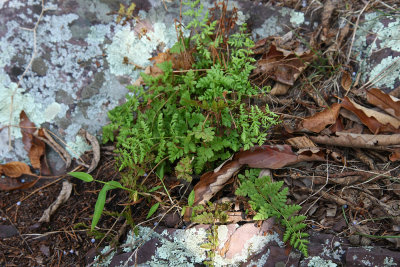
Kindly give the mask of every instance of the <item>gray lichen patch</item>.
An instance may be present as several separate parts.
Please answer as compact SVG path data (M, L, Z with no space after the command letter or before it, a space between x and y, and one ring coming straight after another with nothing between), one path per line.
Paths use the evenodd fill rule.
M364 19L357 30L353 50L353 54L357 56L357 61L360 62L358 71L362 74L361 78L363 83L371 82L375 88L376 87L388 92L394 89L400 85L400 42L398 41L400 37L400 16L388 15L376 12L365 14Z

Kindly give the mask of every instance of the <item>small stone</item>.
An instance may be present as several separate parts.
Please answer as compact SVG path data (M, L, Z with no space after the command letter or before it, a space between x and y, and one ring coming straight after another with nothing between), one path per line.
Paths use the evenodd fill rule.
M365 246L369 246L371 243L372 242L371 239L363 236L362 238L361 236L360 245Z
M37 75L41 76L45 76L47 72L48 68L45 62L42 58L35 58L32 63L32 71L36 73Z
M353 245L359 245L360 243L360 236L358 235L353 235L349 237L349 242Z

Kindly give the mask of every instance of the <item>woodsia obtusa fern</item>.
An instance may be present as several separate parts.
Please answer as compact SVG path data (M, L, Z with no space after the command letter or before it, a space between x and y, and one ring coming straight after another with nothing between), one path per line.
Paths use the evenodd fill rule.
M310 235L301 231L307 226L303 222L306 218L306 216L300 215L295 215L302 207L298 205L290 205L286 204L287 200L288 188L286 187L282 189L283 181L272 182L270 177L266 176L258 178L259 170L246 170L245 175L238 175L241 181L241 185L236 191L236 195L251 197L249 203L254 211L258 213L252 218L255 220L265 220L272 217L278 219L285 228L285 232L283 236L283 240L284 242L288 241L292 246L300 250L304 256L308 257L307 245L309 241L305 239Z

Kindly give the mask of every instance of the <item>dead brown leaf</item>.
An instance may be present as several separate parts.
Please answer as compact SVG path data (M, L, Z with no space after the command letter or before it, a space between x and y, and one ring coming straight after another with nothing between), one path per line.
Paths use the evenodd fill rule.
M84 129L86 139L89 141L92 147L93 153L93 158L87 173L90 173L97 167L100 160L100 146L98 141L97 138L86 131Z
M296 137L287 139L287 143L292 146L298 148L305 148L316 147L316 145L306 136L302 136L300 137Z
M256 69L254 71L255 74L261 74L266 76L278 82L288 85L293 85L295 81L308 65L312 60L314 55L311 50L305 52L301 51L302 55L298 56L295 52L291 52L288 56L288 52L279 51L276 45L272 44L269 49L268 53L261 59L257 61L256 65ZM292 51L296 49L297 48L293 48Z
M35 176L31 171L29 166L27 164L20 162L9 162L0 166L0 175L4 175L7 176L0 179L0 190L8 191L13 190L31 188L40 178L35 178L33 181L25 182L23 180L17 179L23 175L31 175Z
M272 95L285 95L288 91L290 87L290 85L284 84L277 82L271 90L270 93Z
M344 71L342 72L341 85L346 91L347 92L351 89L352 83L352 79L350 73L348 71Z
M342 107L353 112L360 119L363 124L367 126L372 133L377 134L383 132L400 133L400 120L397 119L389 115L367 108L360 105L351 100L347 97L345 97L341 103Z
M399 161L400 159L400 149L395 149L389 157L390 160L394 162L395 161Z
M343 132L337 132L336 135L338 136L310 136L311 140L318 144L324 144L328 145L348 147L365 148L383 150L388 150L391 148L387 146L400 145L400 134L384 135L360 134L351 133Z
M322 41L325 41L328 35L328 33L331 27L330 26L330 19L334 10L336 5L334 0L327 0L324 4L324 8L322 12L322 16L321 21L323 31L321 36Z
M50 175L51 173L46 161L45 152L45 143L34 136L34 133L37 129L35 125L31 122L24 111L21 111L20 116L20 123L19 125L21 129L22 137L23 144L25 149L28 153L29 158L31 162L32 168L39 169L42 174L46 175Z
M42 216L39 220L39 222L50 222L50 217L59 207L61 205L66 202L69 198L71 194L73 186L72 185L68 180L64 180L66 181L63 181L62 188L56 200L43 212Z
M27 182L23 182L18 179L6 177L0 180L0 190L7 191L22 189L26 189L31 187L35 185L40 179L41 178L37 178L31 181Z
M22 176L24 174L32 175L32 173L29 166L26 164L22 162L18 162L14 161L16 162L11 162L1 165L0 166L0 174L3 174L10 177L15 178Z
M200 182L196 184L194 188L195 194L195 198L194 205L204 204L214 196L226 183L244 164L252 168L273 169L278 169L302 161L326 161L326 151L318 148L314 149L316 150L308 149L299 151L299 155L293 152L290 146L286 145L263 145L265 146L256 147L250 150L245 151L241 151L235 154L232 159L225 162L213 171L203 174L200 179Z
M237 158L239 163L242 165L246 165L252 168L259 168L278 169L291 164L295 163L297 160L297 155L294 153L289 145L278 145L272 146L264 145L266 146L256 147L250 150L238 152L234 158Z
M195 193L195 198L194 205L204 204L214 196L225 184L232 176L236 171L240 169L241 165L237 160L232 160L217 168L216 170L208 172L202 175L199 182L195 185L194 189Z
M389 114L397 118L400 118L400 99L398 99L392 96L387 94L376 88L373 88L367 91L367 101L372 104L380 108L385 111Z
M299 130L301 130L305 129L313 132L318 133L325 129L327 125L334 124L336 121L338 117L340 108L341 108L341 104L335 103L331 106L331 107L313 115L313 116L306 118L300 123Z

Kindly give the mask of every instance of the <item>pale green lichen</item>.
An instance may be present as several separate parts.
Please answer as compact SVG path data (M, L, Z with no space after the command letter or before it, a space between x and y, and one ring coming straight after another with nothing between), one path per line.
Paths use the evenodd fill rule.
M364 266L372 266L372 263L368 260L361 260L361 262L362 262Z
M384 267L397 266L397 263L395 263L393 258L391 257L385 257L384 262Z
M92 149L92 147L88 144L84 138L79 135L77 135L75 139L75 142L71 141L67 143L67 151L73 156L79 158L79 156L83 154L86 151L88 151Z
M103 248L103 250L99 253L102 255L99 255L94 258L94 262L96 262L96 266L104 267L109 266L115 254L115 251L111 251L111 246L107 246ZM107 253L109 253L106 257L102 258L100 258Z
M278 23L278 19L276 16L272 16L267 19L264 22L261 26L262 27L253 30L253 38L256 38L258 34L258 36L265 37L277 35L283 31L283 29Z
M133 78L137 78L140 70L136 70L135 66L145 67L151 64L148 58L152 58L152 53L156 50L158 45L163 44L167 47L171 47L177 40L175 27L171 25L167 28L166 24L156 22L158 23L153 24L153 30L148 30L146 36L138 37L136 33L130 29L130 25L118 29L114 36L111 44L106 47L107 59L110 65L110 72L116 75L128 75Z
M389 49L396 52L400 52L400 42L397 41L400 39L400 18L395 16L389 16L376 12L375 12L365 14L364 22L360 24L357 30L353 50L357 55L357 59L360 63L360 69L362 81L365 83L369 81L374 82L374 86L381 87L393 88L397 79L399 78L400 70L399 57L386 56L386 58L382 58L378 65L377 62L368 63L368 58L370 58L372 53L378 52L385 49ZM394 20L391 22L386 22L387 24L382 23L383 20Z
M293 10L290 13L290 21L294 27L298 27L302 24L303 24L305 20L304 13Z
M18 88L17 84L12 82L7 86L5 86L3 81L0 80L0 125L12 125L11 130L11 135L16 138L20 138L22 136L21 131L18 127L14 127L19 125L19 119L21 111L24 110L28 117L35 125L39 125L46 121L44 116L38 112L43 109L41 103L36 103L32 97L28 94L24 94L24 90L22 88ZM13 102L11 100L13 95ZM10 119L10 114L11 116L11 122Z
M337 265L330 260L326 260L321 258L322 257L317 256L315 257L313 257L309 260L308 267L336 267Z
M54 102L48 106L45 110L43 115L45 120L46 121L50 121L54 119L61 111L62 107L59 103L55 102Z
M240 264L246 261L252 255L259 253L264 249L266 245L272 241L277 242L279 246L284 247L284 243L279 239L279 235L277 233L273 233L265 236L261 235L254 235L251 239L247 240L241 252L236 255L232 258L228 259L217 254L214 259L214 265L218 267L227 266L240 266Z
M201 248L201 244L205 243L207 239L207 234L204 228L200 228L198 229L192 228L185 231L176 231L173 237L173 241L169 241L168 239L164 238L161 239L161 246L158 247L155 253L152 257L151 261L144 263L149 266L156 267L163 266L167 267L171 266L184 267L190 267L203 262L206 258L206 249Z
M228 227L225 225L219 225L217 231L218 235L218 239L219 249L221 249L223 248L225 244L228 239Z
M370 77L369 80L372 81L376 80L378 81L374 83L374 86L379 87L383 87L381 86L392 88L394 87L396 81L400 76L400 57L395 57L389 56L387 57L382 59L381 63L372 68L368 76ZM381 80L380 77L384 77ZM366 76L366 74L363 75Z

